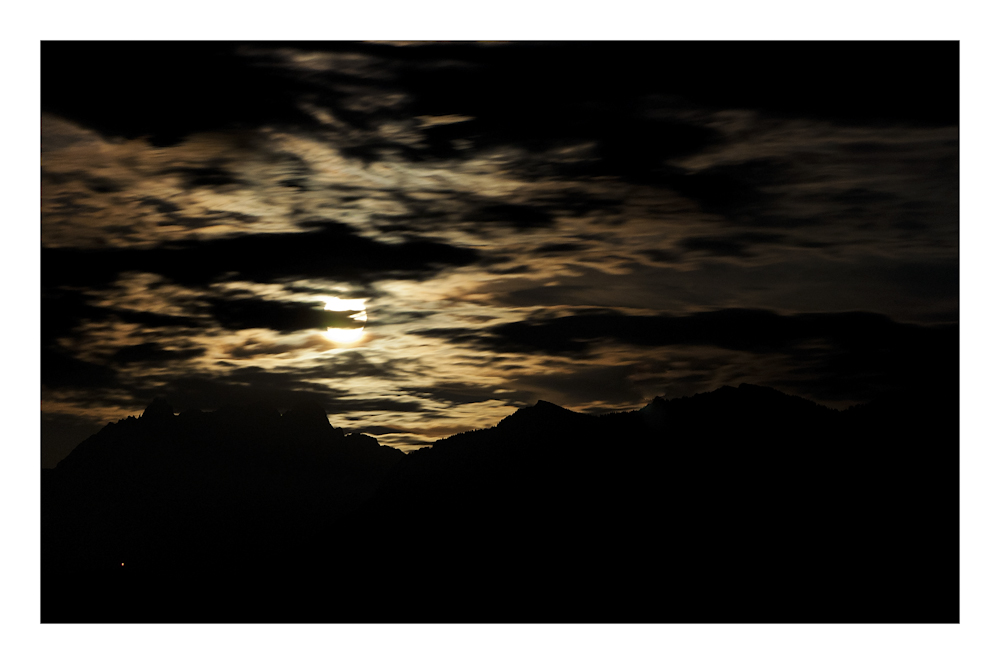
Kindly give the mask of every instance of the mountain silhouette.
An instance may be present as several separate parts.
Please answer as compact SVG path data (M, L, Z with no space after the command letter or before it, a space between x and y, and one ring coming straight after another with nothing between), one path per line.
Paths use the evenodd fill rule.
M379 445L374 438L333 428L319 404L304 403L282 414L262 404L227 407L214 412L187 411L175 416L169 402L155 399L138 419L130 417L108 426L83 442L52 470L43 473L42 532L43 596L52 599L42 612L56 621L110 620L95 597L80 596L81 584L101 584L108 569L141 575L165 585L186 584L214 568L223 576L259 575L259 566L281 552L302 544L316 528L355 508L369 496L391 466L405 456L401 451ZM174 620L185 620L184 607L175 607Z
M919 388L839 412L772 389L745 384L678 399L656 398L640 410L595 416L574 412L544 401L519 410L491 428L461 433L405 455L366 436L344 436L315 404L281 414L259 406L175 415L166 402L153 402L141 418L114 423L80 445L43 482L43 622L957 622L958 614L958 392Z

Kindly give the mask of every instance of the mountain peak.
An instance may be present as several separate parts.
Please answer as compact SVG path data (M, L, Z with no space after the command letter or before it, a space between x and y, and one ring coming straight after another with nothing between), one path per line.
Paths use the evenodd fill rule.
M556 427L568 426L588 417L584 415L544 400L539 400L532 406L522 407L496 425L501 428L508 428L512 427L519 428L527 427L534 428L539 427L547 430Z
M512 416L548 417L553 416L573 416L581 414L551 402L543 400L537 400L535 404L531 406L526 406L517 410Z
M166 417L172 417L174 414L174 410L171 404L165 399L161 397L156 397L143 412L141 418L144 419L160 419Z
M286 423L294 423L302 425L315 426L332 429L325 409L318 401L304 399L296 403L296 404L282 415L282 421Z

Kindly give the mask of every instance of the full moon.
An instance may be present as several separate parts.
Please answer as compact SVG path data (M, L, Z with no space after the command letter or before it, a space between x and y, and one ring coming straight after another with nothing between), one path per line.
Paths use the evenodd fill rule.
M356 321L363 322L367 321L365 299L344 299L337 297L324 298L326 311L352 311L357 312L348 317ZM364 326L357 328L326 328L325 337L339 344L351 344L360 341L364 335Z

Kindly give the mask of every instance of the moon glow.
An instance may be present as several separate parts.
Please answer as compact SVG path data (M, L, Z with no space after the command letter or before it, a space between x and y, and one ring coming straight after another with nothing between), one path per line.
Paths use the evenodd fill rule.
M367 321L367 316L365 304L365 299L344 299L337 297L324 298L325 304L325 310L342 312L347 311L357 312L349 316L349 318L362 323ZM356 328L344 328L328 327L324 334L329 340L342 345L357 343L364 337L364 326Z

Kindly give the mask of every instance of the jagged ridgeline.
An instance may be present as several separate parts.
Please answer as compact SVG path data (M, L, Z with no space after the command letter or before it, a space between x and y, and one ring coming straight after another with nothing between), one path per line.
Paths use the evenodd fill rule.
M954 622L958 620L958 392L897 394L840 412L766 388L743 385L680 399L656 399L641 410L593 417L544 402L519 410L493 428L459 434L407 455L331 427L322 408L307 405L282 414L260 406L175 414L167 403L156 400L141 416L112 424L80 445L53 471L43 472L43 622Z

